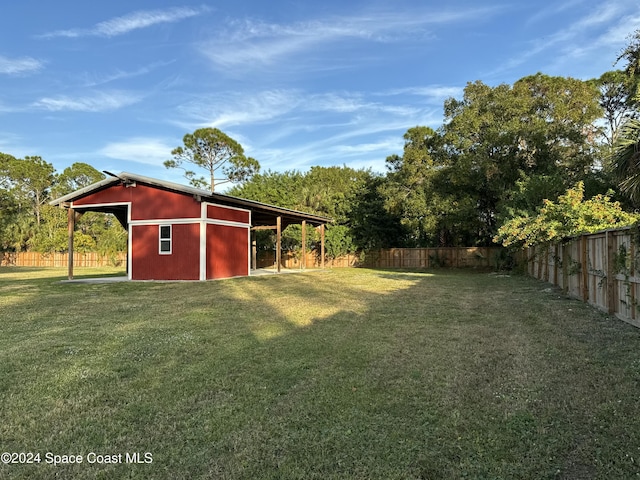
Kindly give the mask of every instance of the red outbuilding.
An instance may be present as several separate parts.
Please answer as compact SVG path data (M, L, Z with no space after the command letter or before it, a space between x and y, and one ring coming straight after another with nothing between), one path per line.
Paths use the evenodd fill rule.
M203 280L250 275L252 260L251 230L274 229L277 237L276 262L280 267L280 233L288 224L299 223L303 225L303 236L307 224L320 227L322 233L328 218L208 191L124 172L91 185L53 201L52 205L67 208L69 223L69 277L73 278L73 234L77 217L87 211L113 213L128 233L128 277L132 280ZM322 234L322 255L324 258L324 234Z

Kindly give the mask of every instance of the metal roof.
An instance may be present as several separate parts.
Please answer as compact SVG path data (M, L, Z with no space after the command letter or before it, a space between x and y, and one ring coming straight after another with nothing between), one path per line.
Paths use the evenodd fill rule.
M267 204L255 201L218 193L172 182L162 180L126 172L121 172L88 186L54 200L49 203L54 206L61 206L97 191L105 189L112 185L120 183L135 182L163 189L198 197L203 201L249 209L252 213L252 222L254 226L273 225L276 217L280 216L283 220L283 227L292 223L298 223L304 220L311 224L319 225L332 222L331 218Z

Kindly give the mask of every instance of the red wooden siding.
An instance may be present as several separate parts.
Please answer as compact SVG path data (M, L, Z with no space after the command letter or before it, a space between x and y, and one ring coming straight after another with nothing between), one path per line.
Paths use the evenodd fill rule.
M122 185L114 185L102 190L98 191L79 199L73 201L74 206L93 204L105 204L116 203L131 202L133 199L133 192L135 189L131 187L125 187Z
M74 201L74 206L93 204L103 204L127 202L131 202L131 220L161 219L188 218L199 218L201 214L200 203L192 196L137 184L139 185L127 187L120 185L115 185Z
M135 203L132 205L131 220L148 219L196 218L201 217L201 210L200 203L191 196L149 187L143 185L139 185L133 189L138 191L134 195Z
M207 205L207 217L211 219L215 219L243 223L249 223L249 212L241 210L227 208L211 205Z
M248 239L248 230L245 228L215 225L207 225L207 236L206 273L207 279L218 278L224 278L238 276L245 276L249 274L248 267L249 244Z
M200 244L199 238L200 230L200 224L172 224L172 253L168 255L159 255L159 225L132 225L132 280L199 280L199 266Z
M76 207L86 206L130 203L131 279L136 280L200 280L201 232L202 203L191 195L140 184L128 187L118 184L92 193L73 202ZM206 272L202 272L207 279L249 275L248 261L249 257L248 225L250 221L250 211L207 204L206 213L208 219L246 224L247 227L206 224ZM171 244L171 254L159 254L159 226L164 220L172 227ZM193 223L174 223L181 218Z

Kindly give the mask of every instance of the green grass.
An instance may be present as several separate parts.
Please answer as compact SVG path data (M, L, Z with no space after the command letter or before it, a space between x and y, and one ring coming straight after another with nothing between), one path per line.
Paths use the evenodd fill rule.
M86 284L63 284L64 270L0 268L0 275L0 452L40 452L42 461L36 465L0 465L0 478L309 479L355 478L406 479L538 479L635 478L640 471L640 330L612 319L529 278L458 271L409 272L350 269L205 282ZM86 464L87 453L151 452L152 464ZM45 453L84 455L84 464L54 466L45 464ZM76 273L92 275L96 270L80 269Z

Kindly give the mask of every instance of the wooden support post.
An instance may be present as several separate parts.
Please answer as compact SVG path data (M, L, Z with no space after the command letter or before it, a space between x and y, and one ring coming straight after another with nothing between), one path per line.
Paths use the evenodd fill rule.
M607 272L606 270L607 300L608 313L613 315L616 311L615 298L615 284L616 286L614 259L615 251L613 232L608 231L605 233L606 251L606 264Z
M256 238L255 233L252 233L251 247L252 251L252 258L251 256L252 262L252 269L255 270L257 269L257 242Z
M325 225L321 224L320 228L321 240L321 268L324 269L325 267Z
M74 241L75 219L75 212L73 208L69 207L68 210L68 279L73 281L74 251Z
M301 263L300 268L302 269L306 269L306 220L303 220L301 226L301 236L302 240L301 253Z
M280 273L281 271L281 254L282 256L281 247L281 216L277 216L276 233L276 256L277 272Z
M253 231L262 230L276 230L277 228L277 226L276 225L270 226L268 225L264 225L266 226L257 226L251 227L252 232Z

